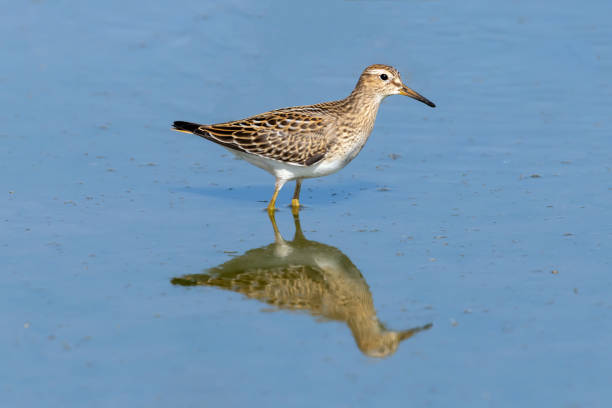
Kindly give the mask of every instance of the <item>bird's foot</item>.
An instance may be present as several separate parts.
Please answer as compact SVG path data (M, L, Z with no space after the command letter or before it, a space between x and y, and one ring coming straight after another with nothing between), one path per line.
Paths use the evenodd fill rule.
M291 202L292 212L294 215L298 213L300 208L300 205L299 200L294 198Z

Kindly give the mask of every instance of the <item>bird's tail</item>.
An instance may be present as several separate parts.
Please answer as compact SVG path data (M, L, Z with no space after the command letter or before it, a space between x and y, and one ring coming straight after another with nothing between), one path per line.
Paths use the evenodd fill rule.
M194 133L200 126L201 125L195 123L182 121L175 121L173 124L173 130L174 130L187 133Z

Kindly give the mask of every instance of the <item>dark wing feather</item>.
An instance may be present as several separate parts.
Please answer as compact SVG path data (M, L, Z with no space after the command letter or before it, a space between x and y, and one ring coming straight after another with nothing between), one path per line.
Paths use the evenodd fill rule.
M224 270L223 265L219 267L211 269L207 273L190 275L172 279L172 283L185 286L212 286L241 293L249 297L275 306L281 309L300 310L306 309L316 316L322 313L322 300L330 291L329 285L320 269L305 265L283 265L261 268L255 267L244 270Z
M201 125L194 129L184 129L195 134L232 149L272 159L299 165L312 165L323 159L327 150L328 143L324 133L326 127L323 117L310 114L292 111L288 112L274 111L245 119L232 122L210 125Z

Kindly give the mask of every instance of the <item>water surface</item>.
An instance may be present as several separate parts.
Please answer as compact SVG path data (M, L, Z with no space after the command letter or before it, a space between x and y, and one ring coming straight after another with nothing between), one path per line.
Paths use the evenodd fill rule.
M1 215L0 354L1 406L151 406L379 406L386 405L498 407L534 406L607 407L612 401L608 369L612 364L611 240L612 236L611 104L612 36L609 2L526 2L356 1L316 3L234 2L219 4L188 1L162 5L139 2L86 3L33 1L6 4L1 18L0 77L0 185L5 189ZM339 174L303 183L299 236L289 207L292 185L280 192L276 236L264 209L273 191L273 178L208 142L169 130L173 120L223 122L281 107L343 98L350 92L363 68L373 62L395 65L407 84L437 104L436 110L401 96L387 98L381 107L372 138L357 158ZM201 275L222 277L223 268L258 250L307 249L301 259L279 252L273 267L306 267L310 281L349 282L364 302L359 312L318 309L303 298L300 311L235 286L202 285ZM360 346L360 326L391 332L427 327L404 341L385 358L372 357ZM350 316L360 316L372 326L353 325ZM264 274L254 279L263 287L272 280Z

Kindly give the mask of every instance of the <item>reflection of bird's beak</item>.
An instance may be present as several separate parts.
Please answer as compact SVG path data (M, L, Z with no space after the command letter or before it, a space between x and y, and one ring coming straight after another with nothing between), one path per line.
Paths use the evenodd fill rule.
M400 94L408 96L424 103L431 107L435 107L436 105L423 96L404 85L403 85L400 91Z
M415 334L422 331L430 329L433 325L430 323L423 326L399 332L399 338L400 342L411 337Z

